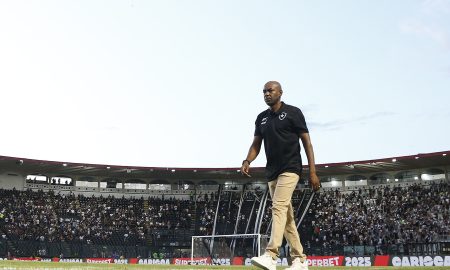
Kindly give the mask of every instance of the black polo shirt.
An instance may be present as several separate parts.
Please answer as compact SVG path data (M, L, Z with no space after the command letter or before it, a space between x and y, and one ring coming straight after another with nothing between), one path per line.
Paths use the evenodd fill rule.
M259 114L255 122L255 135L263 138L267 161L265 173L268 180L271 181L277 178L281 173L288 172L292 172L300 175L302 170L302 162L300 152L299 134L309 132L302 111L297 107L286 104L282 101L282 105L278 111L274 112L268 109Z

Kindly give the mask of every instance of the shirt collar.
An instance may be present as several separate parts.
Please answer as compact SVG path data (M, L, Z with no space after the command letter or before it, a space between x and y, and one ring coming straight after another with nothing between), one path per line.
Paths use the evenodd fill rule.
M281 105L277 112L273 112L270 108L267 109L268 113L274 115L280 115L282 113L285 106L285 103L283 102L281 102Z

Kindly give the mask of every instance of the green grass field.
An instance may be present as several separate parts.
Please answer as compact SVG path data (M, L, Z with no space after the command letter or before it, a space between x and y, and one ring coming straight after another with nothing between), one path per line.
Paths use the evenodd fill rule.
M42 262L33 262L11 261L0 261L0 270L13 270L17 269L26 270L24 269L33 270L69 270L67 269L76 270L93 270L110 269L114 270L137 269L167 269L165 270L174 269L209 269L240 270L254 270L259 268L248 266L188 266L166 265L131 265L109 264L98 264L76 263L64 263ZM415 270L426 269L430 270L434 269L438 270L445 269L450 269L447 267L348 267L355 270L391 270L395 269L410 270ZM310 270L320 270L341 269L346 267L309 267ZM284 269L284 267L279 267L276 269Z

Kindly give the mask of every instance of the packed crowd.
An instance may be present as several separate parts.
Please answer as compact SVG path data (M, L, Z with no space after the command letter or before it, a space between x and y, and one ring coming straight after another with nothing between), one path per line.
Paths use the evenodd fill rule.
M99 197L68 194L56 194L52 191L46 192L7 190L0 189L0 235L1 239L28 240L47 242L73 242L77 243L146 245L159 240L159 234L163 231L170 231L174 235L180 234L182 229L196 235L211 235L213 231L219 193L201 194L186 200L155 198L129 198ZM426 186L417 184L406 187L373 187L345 193L338 190L323 190L315 196L301 229L302 240L307 245L382 245L412 243L424 243L438 241L442 235L450 235L450 187L447 182ZM226 191L221 194L221 201L217 218L216 234L234 232L241 193L234 191ZM258 198L254 191L244 193L243 207L239 220L238 233L244 233L247 223L255 219L249 215L254 202ZM270 198L263 216L261 232L268 233L271 219ZM292 206L298 211L303 195L302 191L295 191ZM197 224L197 231L193 231L193 221ZM296 222L301 217L297 213Z
M104 197L90 197L70 195L56 194L51 191L47 192L42 192L7 190L0 189L0 231L2 237L17 240L33 240L51 242L59 241L104 244L114 241L121 244L146 244L147 236L151 237L153 232L160 230L168 230L189 229L194 218L189 200L182 200L154 198L144 199Z
M326 245L370 245L375 246L411 243L427 243L439 241L440 237L450 233L450 186L447 182L427 186L415 184L407 187L375 187L368 189L362 189L348 193L342 193L338 190L322 191L316 198L309 210L307 222L303 223L303 227L308 226L313 233L305 236L307 244Z

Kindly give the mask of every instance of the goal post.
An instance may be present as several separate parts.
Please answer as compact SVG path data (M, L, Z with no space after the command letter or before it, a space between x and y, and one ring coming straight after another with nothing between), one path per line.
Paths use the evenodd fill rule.
M190 264L198 264L201 260L203 264L206 262L213 264L223 264L224 260L231 264L231 260L235 257L247 257L260 256L264 251L269 239L268 235L258 234L232 234L228 235L212 235L192 236L191 245L191 256Z

